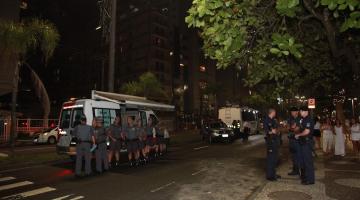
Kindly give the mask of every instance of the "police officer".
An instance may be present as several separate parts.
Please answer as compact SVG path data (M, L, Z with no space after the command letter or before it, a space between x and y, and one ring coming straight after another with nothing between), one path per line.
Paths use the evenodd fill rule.
M267 149L266 172L266 179L270 181L275 181L280 178L282 178L280 176L276 174L276 168L278 160L278 149L280 144L279 139L278 131L277 130L278 126L275 119L276 114L276 110L272 108L271 107L268 111L268 115L265 117L264 122L264 130L266 134L265 140L266 140Z
M156 134L154 122L152 117L149 117L148 119L148 123L146 129L145 127L146 136L147 134L146 145L146 153L148 158L150 158L151 151L155 150L155 155L157 155L157 150L156 138Z
M109 166L111 166L113 156L115 155L116 163L115 161L115 166L119 166L120 152L122 145L122 141L123 137L122 135L121 120L120 116L116 116L116 117L113 124L109 127L108 132L108 136L110 140L110 149L108 157L109 162Z
M301 174L302 184L305 185L310 185L315 183L314 165L313 161L312 150L312 143L313 145L312 136L314 126L314 122L313 121L309 115L309 112L307 107L302 107L300 110L301 119L300 122L300 130L299 134L296 134L295 137L299 139L300 149L300 162Z
M127 122L128 122L128 126L127 127L124 131L124 133L126 140L128 155L129 162L130 166L135 166L139 165L139 136L137 130L135 126L134 120L130 117L128 117Z
M105 170L106 172L109 168L108 164L107 149L106 141L107 137L105 129L103 126L103 122L102 118L97 117L95 119L94 136L97 147L96 151L95 149L96 163L96 169L97 173L101 173Z
M291 176L295 175L299 175L300 174L299 167L299 162L298 153L300 146L299 148L299 143L297 139L295 137L295 133L298 129L300 126L299 109L295 107L292 107L290 110L290 117L287 122L287 127L289 130L288 134L289 144L289 149L293 166L292 167L292 171L287 174Z
M166 149L165 141L164 136L164 131L165 127L163 127L163 126L159 124L160 125L155 127L156 133L156 139L157 137L159 155L162 156L164 153Z
M138 147L139 155L139 162L140 160L143 164L147 164L145 163L147 162L145 149L146 141L146 134L144 128L142 126L142 122L140 118L137 118L136 121L136 135L140 136L139 137Z
M77 176L81 176L82 164L83 159L85 159L85 175L90 175L91 173L91 151L90 153L91 144L95 145L95 141L93 135L94 129L90 126L86 124L86 118L85 116L81 116L80 122L82 122L74 128L74 136L75 136L77 140L76 153L76 158L75 175Z

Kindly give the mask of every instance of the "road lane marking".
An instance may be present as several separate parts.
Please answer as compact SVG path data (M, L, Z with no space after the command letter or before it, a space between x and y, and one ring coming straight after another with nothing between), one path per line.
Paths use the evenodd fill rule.
M43 165L38 165L34 166L31 166L19 168L11 169L0 171L0 173L5 173L17 171L28 169L36 168L43 167Z
M159 187L150 191L152 193L159 191L174 184L175 184L175 181L173 181L165 185Z
M51 149L55 149L55 147L53 146L49 147L45 147L33 148L21 149L15 150L15 152L30 151L42 150Z
M11 184L7 184L7 185L0 186L0 191L1 191L14 188L24 186L33 184L33 182L27 181L22 181L24 182L19 182Z
M204 148L208 148L208 146L202 146L200 147L194 148L194 150L199 150Z
M67 195L55 198L52 200L62 200L67 198L73 195L74 194L69 194L71 195Z
M201 173L202 172L207 171L207 169L202 169L200 170L195 172L190 175L194 176Z
M19 199L33 196L49 192L56 190L55 188L49 187L42 187L44 188L40 188L33 190L20 193L5 197L1 198L4 199L12 199L14 198Z
M78 196L76 197L75 197L71 199L68 200L76 200L83 199L85 197L83 196Z
M1 179L0 177L0 182L12 180L16 179L13 177L2 177Z

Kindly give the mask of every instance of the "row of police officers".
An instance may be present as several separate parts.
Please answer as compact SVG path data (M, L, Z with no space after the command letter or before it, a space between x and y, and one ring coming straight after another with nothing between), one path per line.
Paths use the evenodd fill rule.
M292 171L287 174L290 175L298 175L301 179L301 183L305 185L310 185L315 183L314 165L312 151L313 153L313 140L312 138L314 123L309 114L309 111L307 107L301 107L300 110L294 107L290 111L291 115L287 123L289 143L289 148L292 160ZM276 173L276 169L279 159L279 149L281 137L279 130L278 131L279 126L276 120L276 109L270 108L264 120L264 129L266 134L265 141L266 139L267 152L266 179L270 181L275 181L282 177Z
M91 174L91 162L92 152L95 151L96 165L96 172L101 173L108 170L112 162L112 159L115 155L115 165L119 165L120 151L126 141L126 146L130 165L138 165L139 163L140 153L144 161L148 160L150 152L154 151L155 155L157 155L159 151L163 149L163 136L156 128L153 124L152 118L149 118L146 127L142 127L141 120L137 119L135 120L130 117L127 120L127 128L121 128L121 121L120 117L116 117L113 124L106 130L103 126L103 122L102 118L94 118L92 126L86 124L86 116L82 116L80 120L82 122L74 128L73 135L76 139L77 144L76 149L76 153L75 176L81 176L82 174L83 160L85 160L85 176ZM107 150L107 142L108 138L110 143L109 148L109 154Z

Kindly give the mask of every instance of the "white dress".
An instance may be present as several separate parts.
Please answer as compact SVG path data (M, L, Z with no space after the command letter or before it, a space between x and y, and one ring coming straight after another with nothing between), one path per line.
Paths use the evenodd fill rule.
M336 155L345 156L345 136L343 132L343 127L341 126L339 127L335 126L335 149L334 154Z
M360 124L356 123L358 124L353 124L355 125L351 126L351 139L354 141L359 141L360 139Z
M322 136L323 142L323 151L326 152L329 150L333 149L334 142L333 139L334 138L333 131L330 129L324 129L323 132L323 138Z

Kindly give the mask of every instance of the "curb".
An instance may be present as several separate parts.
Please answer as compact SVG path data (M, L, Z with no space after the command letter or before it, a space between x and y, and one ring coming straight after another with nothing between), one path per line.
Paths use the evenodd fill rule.
M0 157L2 157L7 158L8 156L9 155L5 153L1 153L0 151Z

